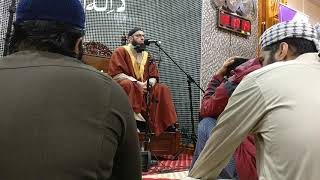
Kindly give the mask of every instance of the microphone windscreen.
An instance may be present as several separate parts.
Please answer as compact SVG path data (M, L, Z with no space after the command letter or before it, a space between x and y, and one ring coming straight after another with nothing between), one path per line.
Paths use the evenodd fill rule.
M150 45L149 39L145 39L144 42L145 45Z

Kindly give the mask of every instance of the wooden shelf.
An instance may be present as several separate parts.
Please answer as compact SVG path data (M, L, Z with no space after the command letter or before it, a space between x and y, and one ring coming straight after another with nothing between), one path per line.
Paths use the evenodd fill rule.
M107 73L108 71L108 67L111 57L105 57L90 55L85 54L84 56L83 54L83 62L84 60L85 64L87 64L94 67L95 68L100 71L103 70L103 72Z
M165 132L159 135L160 136L155 136L155 134L151 134L150 137L150 143L146 148L146 150L148 150L152 152L152 155L160 156L167 155L175 155L175 153L179 151L180 142L180 134L177 130L176 132ZM138 133L139 137L140 144L142 144L144 140L144 133Z

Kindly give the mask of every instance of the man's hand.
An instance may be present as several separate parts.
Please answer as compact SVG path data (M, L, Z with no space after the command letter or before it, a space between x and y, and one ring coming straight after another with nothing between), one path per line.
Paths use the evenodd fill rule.
M144 82L138 81L137 82L143 90L147 89L147 81Z
M229 66L234 63L234 59L238 57L232 57L228 59L223 63L223 65L216 73L216 75L220 75L223 76L227 75L228 67Z

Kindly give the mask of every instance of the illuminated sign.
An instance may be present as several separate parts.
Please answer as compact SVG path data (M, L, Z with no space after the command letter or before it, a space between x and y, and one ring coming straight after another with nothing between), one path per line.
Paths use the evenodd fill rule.
M250 20L244 18L240 16L233 14L221 9L219 9L218 22L218 27L227 30L243 35L247 36L251 35L251 24Z

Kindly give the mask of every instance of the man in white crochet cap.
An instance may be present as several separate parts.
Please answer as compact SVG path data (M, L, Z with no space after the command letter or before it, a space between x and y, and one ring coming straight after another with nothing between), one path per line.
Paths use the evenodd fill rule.
M320 133L320 95L320 85L319 81L320 73L319 40L315 28L308 23L296 22L285 22L274 25L263 34L260 41L264 66L269 65L247 75L241 82L233 93L225 110L219 117L218 122L197 161L186 179L216 179L222 169L227 164L236 148L248 134L254 135L256 140L257 155L256 155L259 180L298 180L303 179L318 180L320 176L320 145L319 141Z

